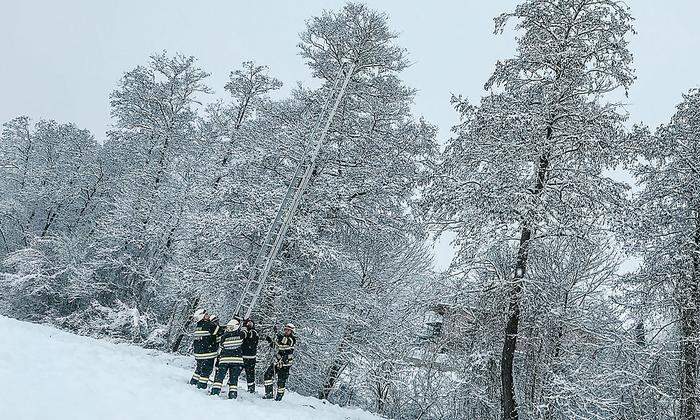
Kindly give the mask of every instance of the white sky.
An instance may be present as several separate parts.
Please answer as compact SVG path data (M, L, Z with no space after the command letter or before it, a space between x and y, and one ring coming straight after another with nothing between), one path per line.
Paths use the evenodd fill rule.
M304 29L304 21L324 8L340 8L344 2L324 0L264 1L215 1L197 2L176 0L68 1L0 0L0 123L19 115L73 122L92 131L100 142L110 122L108 96L123 72L145 62L150 54L163 50L197 56L200 66L212 74L209 84L220 97L229 72L248 58L270 66L271 72L290 88L298 81L310 81L309 74L297 52L298 33ZM514 52L513 32L498 36L493 35L493 17L512 8L517 2L512 0L448 0L430 2L415 0L373 0L366 3L389 14L392 27L401 33L400 44L408 49L414 65L402 75L409 86L419 89L414 111L440 127L440 140L444 141L457 118L449 103L450 93L462 94L476 102L497 58L510 57ZM698 0L627 0L636 19L637 34L632 40L638 79L630 91L628 111L632 122L642 121L654 126L668 119L685 91L700 84L700 27L697 23L700 7ZM452 254L447 240L437 246L436 267L446 267Z

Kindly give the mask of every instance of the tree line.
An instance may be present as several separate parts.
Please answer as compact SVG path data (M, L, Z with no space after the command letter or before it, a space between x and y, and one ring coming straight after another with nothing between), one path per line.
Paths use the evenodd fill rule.
M110 337L168 351L188 352L188 317L196 307L205 306L224 319L231 316L251 262L293 174L317 115L342 63L352 59L357 66L322 150L314 176L253 317L264 327L293 319L302 338L290 388L341 404L358 405L393 418L564 419L614 418L619 419L696 418L700 249L700 91L690 89L669 122L656 128L625 125L628 117L613 95L628 90L635 80L629 41L634 32L631 8L614 0L524 0L512 11L495 18L496 34L513 22L518 47L511 57L498 61L479 101L452 97L460 121L442 148L435 127L410 111L416 92L400 79L410 62L385 14L353 2L310 19L298 42L299 52L321 87L296 86L285 98L275 92L283 85L266 66L248 60L230 73L226 99L216 99L194 57L159 53L124 74L109 98L113 125L102 145L78 126L22 116L5 123L0 138L0 309L4 313L90 335ZM433 272L428 238L446 231L455 232L456 255L447 273ZM643 261L638 271L621 274L620 265L630 257ZM637 189L612 174L622 169L632 176Z

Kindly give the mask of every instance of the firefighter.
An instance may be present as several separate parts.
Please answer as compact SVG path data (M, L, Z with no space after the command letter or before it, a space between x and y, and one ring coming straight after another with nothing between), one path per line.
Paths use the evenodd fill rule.
M285 386L293 360L292 356L297 339L295 335L295 326L289 323L284 326L283 333L277 334L274 340L268 336L266 338L271 347L275 347L277 352L271 364L264 373L265 399L271 399L273 395L274 376L277 375L277 393L275 397L275 401L280 401L283 397L285 393Z
M226 324L225 330L221 336L221 351L218 359L217 370L210 394L215 395L220 394L224 379L228 373L229 377L228 386L229 387L228 398L233 399L237 398L237 386L239 376L243 367L242 345L246 336L246 332L240 328L240 322L235 317Z
M214 315L213 320L211 315L207 313L205 309L198 309L192 316L193 320L197 323L194 335L193 349L197 365L190 384L195 385L199 388L206 389L209 377L213 371L214 363L218 353L218 337L220 328Z
M250 319L246 319L244 323L243 323L246 335L242 345L242 353L247 384L248 392L253 393L255 392L255 372L257 348L259 340L258 332L255 329L253 321Z

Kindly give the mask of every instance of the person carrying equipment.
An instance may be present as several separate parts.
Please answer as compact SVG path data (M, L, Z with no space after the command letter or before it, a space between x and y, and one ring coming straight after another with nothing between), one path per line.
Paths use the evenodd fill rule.
M289 322L284 328L283 333L277 334L275 340L268 336L266 338L271 347L275 347L277 350L275 357L270 365L264 373L265 399L272 399L273 395L273 386L274 382L273 377L277 375L277 394L274 400L279 401L283 398L285 391L285 385L288 378L293 359L292 355L297 339L295 335L295 326Z
M233 399L237 398L237 386L239 376L243 367L242 345L246 336L246 332L240 328L240 322L234 318L226 324L225 330L221 336L221 351L218 360L217 369L210 393L212 395L219 395L227 372L229 376L228 386L229 388L228 398Z
M242 353L247 384L248 392L255 393L256 384L255 381L255 375L256 357L259 338L258 332L255 329L253 321L250 319L246 319L243 324L246 335L243 341L242 348Z
M191 316L196 323L193 346L195 359L197 363L195 371L190 381L190 385L195 385L199 388L206 389L208 383L209 377L213 371L214 363L218 353L218 342L219 326L215 316L210 316L205 309L199 309Z

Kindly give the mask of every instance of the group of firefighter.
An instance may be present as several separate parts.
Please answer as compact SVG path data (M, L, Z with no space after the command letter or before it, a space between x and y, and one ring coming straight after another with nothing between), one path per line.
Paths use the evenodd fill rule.
M213 395L220 395L225 380L228 373L228 399L235 399L238 395L238 379L242 371L245 371L248 392L254 393L256 384L255 371L259 335L252 320L235 317L224 326L219 325L218 318L203 309L199 309L191 316L196 325L194 333L193 349L197 367L189 383L205 390L210 382L210 376L216 367L216 372L209 393ZM294 348L296 343L295 326L288 322L281 333L276 333L274 337L265 337L271 348L275 349L274 356L264 375L265 399L281 400L285 393L285 386L292 365ZM277 385L276 395L273 396L275 376Z

